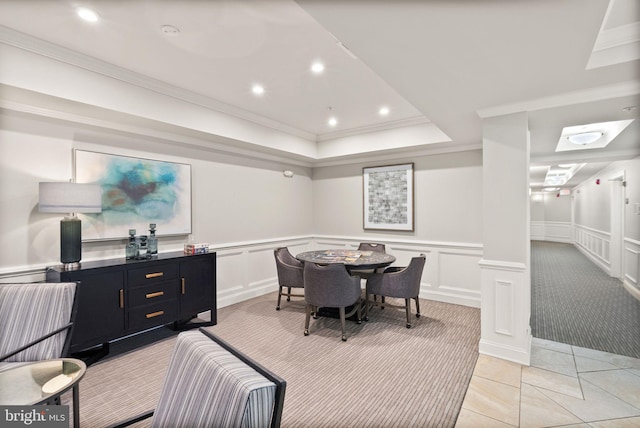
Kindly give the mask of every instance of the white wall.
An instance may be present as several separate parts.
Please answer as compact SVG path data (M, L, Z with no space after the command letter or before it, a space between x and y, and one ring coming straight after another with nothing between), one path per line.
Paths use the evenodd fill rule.
M572 243L573 241L571 211L571 195L559 196L559 192L534 192L531 196L530 200L531 226L531 240L544 240L548 241Z
M621 266L620 276L626 288L635 296L640 299L640 157L631 160L614 162L604 169L575 188L573 194L575 222L575 245L586 255L607 272L611 271L616 272L616 251L620 252ZM625 185L622 189L623 201L623 236L621 240L612 235L612 223L611 212L612 194L616 194L613 187L622 185L618 182L609 179L624 174ZM617 250L618 241L622 249ZM600 184L596 184L596 179L600 179Z
M349 165L314 168L313 173L314 211L314 226L317 234L340 235L353 235L356 230L364 236L380 240L387 236L421 240L477 244L482 242L482 155L480 150L464 152L426 156L408 159L393 159L393 164L414 162L414 172L415 228L414 232L399 232L363 231L363 220L362 179L363 167L379 166L385 163L361 163Z

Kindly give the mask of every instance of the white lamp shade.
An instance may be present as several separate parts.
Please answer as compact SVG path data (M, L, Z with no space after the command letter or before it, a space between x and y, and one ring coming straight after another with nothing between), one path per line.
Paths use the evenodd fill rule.
M102 204L102 199L101 186L97 184L85 184L66 182L39 182L39 211L51 213L96 213L101 212Z

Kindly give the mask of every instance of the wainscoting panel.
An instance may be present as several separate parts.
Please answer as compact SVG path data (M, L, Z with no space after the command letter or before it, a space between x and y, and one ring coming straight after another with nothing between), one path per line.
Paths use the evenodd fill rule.
M572 243L572 223L568 222L533 221L532 220L530 227L530 240L536 240L556 242Z
M478 284L480 276L480 268L478 264L482 257L482 253L478 251L464 251L460 250L454 251L437 249L436 253L438 256L439 261L436 272L440 276L438 281L427 284L426 296L434 300L445 301L451 303L465 304L467 306L480 307L480 290ZM427 265L426 269L431 266Z
M623 253L624 267L623 282L626 289L635 297L640 300L640 286L639 282L640 268L640 241L633 240L629 238L625 238L624 241L624 255Z
M585 255L609 274L611 273L610 250L610 246L611 238L610 233L601 231L576 224L574 227L575 232L574 241L574 245Z
M481 353L513 361L521 364L528 365L530 361L530 354L531 334L528 322L531 304L530 293L530 272L526 265L512 262L489 260L480 260L480 265L482 289L481 334L479 349Z
M542 221L531 221L530 228L530 239L533 240L537 240L544 241L545 239L545 223Z
M495 307L503 309L495 312L495 332L502 335L513 336L514 319L513 317L514 285L512 281L496 280L495 287Z
M210 251L217 251L217 307L223 307L255 297L277 291L277 274L273 250L279 247L286 246L293 255L310 249L311 237L303 238L290 238L282 240L267 240L255 242L236 243L220 246L210 246Z
M396 261L392 266L407 266L411 258L423 253L427 256L421 283L420 297L433 300L474 307L480 307L480 276L478 262L482 257L482 245L476 244L418 241L406 241L382 239L378 240L372 239L333 237L314 237L312 245L314 249L328 249L335 248L354 249L362 242L380 242L385 244L386 252L396 256Z
M341 248L346 249L356 249L360 242L384 242L388 253L393 254L397 259L393 266L406 266L412 257L424 253L427 259L421 283L420 297L438 301L475 307L480 307L480 279L478 262L482 256L482 244L476 244L378 239L364 239L360 237L304 236L269 240L215 244L210 245L210 251L217 251L217 306L223 307L255 297L277 291L277 275L273 250L285 245L294 256L304 251ZM44 267L39 266L4 272L0 272L0 282L21 282L44 279Z

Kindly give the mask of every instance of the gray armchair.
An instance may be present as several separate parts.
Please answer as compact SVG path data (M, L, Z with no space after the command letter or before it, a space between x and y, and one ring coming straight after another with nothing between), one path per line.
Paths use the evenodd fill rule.
M357 251L370 251L384 253L386 252L385 244L379 243L375 243L361 242L358 247ZM359 270L353 269L349 272L353 275L357 275L363 279L367 279L373 274L377 272L380 273L384 271L384 269L367 269Z
M287 247L281 247L274 250L274 254L276 262L279 290L276 310L280 310L281 298L283 295L287 297L286 301L290 301L292 297L304 297L304 294L296 294L292 293L292 288L304 288L303 273L303 263L301 262L291 255ZM287 292L283 292L283 287L287 287Z
M344 265L340 263L323 265L307 262L304 266L304 274L306 309L306 315L304 335L309 336L309 326L311 313L322 307L331 308L338 308L342 331L342 342L347 340L345 329L346 318L357 312L358 323L361 323L361 293L360 278L349 274ZM355 305L347 315L345 308Z
M358 250L361 251L371 251L385 253L386 249L385 244L377 243L368 243L364 242L359 244Z
M418 257L413 257L407 267L392 267L388 268L382 273L375 273L367 280L366 289L365 320L367 322L370 303L368 298L370 294L386 297L401 298L405 299L405 306L390 305L382 301L380 305L382 309L386 306L404 308L406 311L406 327L411 328L410 312L411 308L411 299L415 299L416 309L416 318L420 318L419 297L420 285L422 274L426 260L426 256L422 254ZM378 305L377 301L370 304Z
M1 365L66 357L68 353L77 305L77 283L15 283L13 284L0 284L0 362L5 361Z

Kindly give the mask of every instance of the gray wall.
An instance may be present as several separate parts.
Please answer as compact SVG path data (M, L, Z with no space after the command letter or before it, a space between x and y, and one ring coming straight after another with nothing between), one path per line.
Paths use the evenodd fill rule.
M340 166L313 168L313 202L314 230L316 234L327 235L366 236L367 239L384 241L385 237L392 236L396 238L447 242L482 243L482 153L478 150L465 152L415 157L408 159L394 159L391 164L414 162L415 231L408 232L363 231L362 167L380 166L386 164L377 162Z
M0 273L32 266L39 267L56 263L59 259L59 222L63 215L39 213L37 208L38 198L38 181L66 181L72 177L72 148L187 163L192 165L192 240L214 244L307 235L313 233L311 169L296 166L219 154L181 146L176 142L156 141L140 136L129 136L119 133L91 130L60 122L40 119L20 113L4 113L0 117L0 204L2 212L0 219ZM83 244L83 259L123 256L124 247L120 240ZM160 243L161 250L180 249L189 237L161 238ZM285 169L294 170L294 178L285 178L281 172Z

